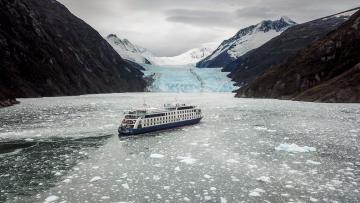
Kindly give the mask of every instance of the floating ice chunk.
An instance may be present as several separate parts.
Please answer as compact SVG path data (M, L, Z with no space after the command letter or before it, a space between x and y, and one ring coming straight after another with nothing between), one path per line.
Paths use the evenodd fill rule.
M212 191L216 191L216 188L215 187L211 187L210 190Z
M156 175L154 175L153 177L153 181L154 179L156 181L161 179L160 176Z
M180 167L177 166L174 170L177 171L181 171Z
M207 201L208 201L212 199L211 196L204 196L206 202Z
M253 168L257 168L257 166L255 165L248 164L248 168L253 169Z
M294 144L289 144L286 143L282 144L278 145L280 146L275 147L275 150L282 151L284 151L292 153L297 153L308 152L312 152L316 151L316 148L312 147L304 146L302 147L297 145L293 143Z
M310 201L313 202L318 202L318 199L311 197L310 196Z
M249 196L261 196L260 193L253 191L252 190L249 194Z
M156 195L158 199L161 199L163 197L159 194Z
M220 202L223 203L227 203L227 199L223 197L220 197Z
M31 138L27 138L23 140L26 140L24 141L31 142L35 140Z
M127 173L124 173L118 178L123 179L127 178Z
M260 196L261 196L261 193L265 193L265 190L258 188L253 189L255 190L250 191L249 196L255 196L253 197Z
M57 176L61 176L62 174L62 173L58 171L53 175Z
M164 155L158 154L152 154L151 153L150 158L160 159L164 157Z
M185 200L183 201L190 202L190 199L187 197L182 198Z
M56 201L60 198L58 196L52 195L50 196L49 196L45 199L44 203L51 203Z
M106 199L110 199L110 197L108 196L102 196L101 199L105 200Z
M308 160L307 159L306 164L319 165L322 163L310 160Z
M64 183L68 183L71 182L71 179L67 179L63 180Z
M262 176L256 179L257 180L261 182L270 183L270 177L264 176Z
M253 129L260 131L264 131L269 130L265 127L262 127L258 126Z
M125 189L129 189L129 185L127 183L123 183L125 184L122 184L122 187Z
M204 178L208 179L213 178L209 175L205 174L204 177Z
M97 176L93 177L90 181L90 182L94 182L102 179L101 177Z
M360 129L352 129L348 132L355 133L356 133L360 132Z
M231 176L231 180L234 182L236 182L240 181L237 177L233 176Z
M169 190L170 188L170 186L164 186L164 188L163 186L164 190Z
M180 162L187 164L194 164L197 160L193 158L192 159L189 155L188 157L179 156L175 158L182 160Z
M238 163L240 162L234 159L229 159L225 162L230 163Z

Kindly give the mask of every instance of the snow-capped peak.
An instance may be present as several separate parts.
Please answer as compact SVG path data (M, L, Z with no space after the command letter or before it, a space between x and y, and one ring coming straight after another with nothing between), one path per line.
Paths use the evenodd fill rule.
M121 39L116 36L118 35L113 34L109 34L106 38L109 44L113 47L115 51L117 51L120 56L125 59L138 63L145 63L149 64L151 63L149 58L153 57L154 56L151 52L144 48L137 45L133 44L127 39Z
M168 65L172 66L183 65L194 65L201 60L208 56L215 50L216 46L216 44L212 43L208 43L203 45L201 46L203 47L191 49L182 54L176 56L170 57L155 57L151 58L152 62L153 62L158 65Z
M290 25L294 25L297 23L291 19L287 16L282 16L280 19L280 21L282 21Z
M265 20L255 25L249 26L238 31L234 36L227 40L223 41L217 49L209 56L203 60L198 63L197 66L202 67L221 67L226 65L249 51L253 49L257 48L276 36L280 34L289 27L297 24L289 18L284 16L277 20Z

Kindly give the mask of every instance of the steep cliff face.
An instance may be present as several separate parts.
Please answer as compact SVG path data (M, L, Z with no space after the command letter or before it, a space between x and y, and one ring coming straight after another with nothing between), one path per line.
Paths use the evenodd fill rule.
M129 63L125 62L103 38L92 28L87 24L73 15L62 5L54 0L0 0L0 78L0 92L4 98L8 97L5 93L10 93L14 97L32 97L89 94L131 91L144 91L145 83L142 77L143 74Z
M358 11L347 21L335 30L324 37L285 62L271 69L248 85L240 89L237 93L237 97L281 98L310 101L331 102L360 102L360 93L359 89L360 77L359 70L360 56L360 11Z
M300 50L305 48L317 40L320 39L330 32L334 30L344 22L349 19L350 15L343 15L337 16L319 19L305 23L292 26L276 37L272 39L260 47L245 54L233 62L227 65L223 70L225 72L232 72L228 75L235 81L237 86L241 86L245 85L274 66L279 64L288 58L293 56Z

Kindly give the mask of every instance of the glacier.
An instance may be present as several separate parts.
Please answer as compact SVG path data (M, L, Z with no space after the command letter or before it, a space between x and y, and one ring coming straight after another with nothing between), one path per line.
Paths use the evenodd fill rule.
M225 75L228 73L221 72L221 68L203 69L197 68L191 65L175 66L160 66L145 64L141 64L145 68L144 75L147 76L152 76L154 80L153 84L147 89L151 92L233 92L236 88L230 78Z

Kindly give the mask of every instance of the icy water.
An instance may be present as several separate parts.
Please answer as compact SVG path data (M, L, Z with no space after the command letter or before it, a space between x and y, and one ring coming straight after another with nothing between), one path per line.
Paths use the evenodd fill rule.
M360 202L360 104L324 104L271 100L235 99L231 93L189 93L185 94L163 93L133 93L128 94L94 95L75 97L32 99L22 99L21 104L0 110L0 201L15 202L218 202L222 203L231 202ZM117 127L123 111L129 107L141 106L144 98L149 105L160 106L165 102L173 102L176 97L179 101L200 105L205 117L200 124L192 126L148 134L144 136L118 137Z

